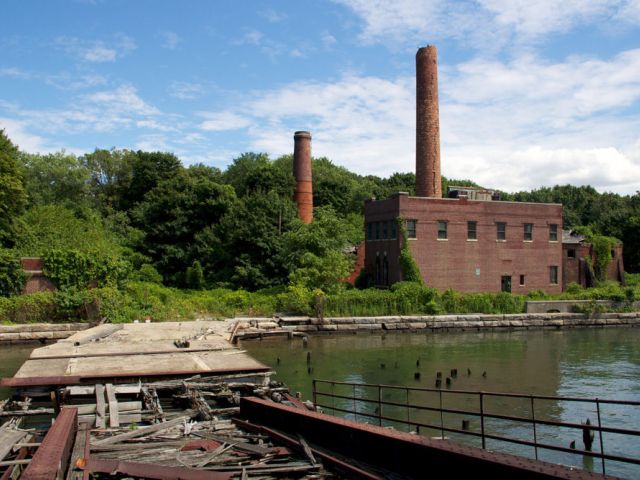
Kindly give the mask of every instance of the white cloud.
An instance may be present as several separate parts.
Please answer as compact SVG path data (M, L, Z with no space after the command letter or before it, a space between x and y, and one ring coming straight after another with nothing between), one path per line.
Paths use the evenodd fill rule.
M62 90L77 90L105 85L108 79L104 76L96 74L92 74L74 75L67 72L61 72L63 73L46 75L44 79L46 83Z
M117 56L117 52L115 49L106 47L102 44L98 44L91 47L82 49L82 53L81 54L83 59L90 62L110 62L115 61Z
M264 36L262 33L256 30L249 30L239 39L235 40L233 43L236 45L260 45Z
M200 124L200 128L205 131L220 131L235 130L245 128L251 124L251 120L244 116L228 111L221 112L203 112L199 115L207 119Z
M413 46L428 39L433 40L448 38L462 40L469 46L477 48L497 48L515 43L536 41L545 34L567 31L579 25L609 26L611 22L626 23L633 22L640 23L640 8L638 0L484 0L471 1L451 0L398 0L391 2L384 0L333 0L348 7L363 20L364 24L360 37L364 42L394 42Z
M22 69L15 67L8 67L6 68L0 68L0 77L7 77L14 78L27 79L31 78L31 73L27 72Z
M137 93L136 88L130 85L123 85L113 90L107 90L86 95L83 97L86 102L98 105L109 111L115 111L127 114L152 115L156 115L160 113L158 109L146 103Z
M640 78L640 49L626 51L608 60L572 57L563 62L550 63L533 56L503 62L475 59L440 71L442 163L443 174L453 178L471 178L486 186L510 191L560 183L589 184L601 189L633 194L640 182ZM257 92L234 109L220 112L201 124L201 129L215 131L248 127L252 149L278 155L292 151L292 131L306 129L312 131L314 156L328 156L337 163L359 173L387 175L397 171L413 171L415 160L415 79L411 76L391 80L347 74L335 83L296 82L274 90Z
M165 31L160 33L164 41L161 47L171 50L175 50L181 41L182 43L182 38L178 36L175 32L169 31Z
M170 85L169 90L169 94L173 97L178 98L182 100L191 100L196 99L202 96L205 92L203 84L178 81L175 81Z
M297 48L293 48L289 53L290 56L296 58L302 58L306 57L304 53L300 50Z
M52 145L44 138L38 135L33 134L28 131L29 127L25 122L20 121L10 118L6 118L0 117L0 130L4 130L14 145L16 145L20 150L33 153L49 153L62 149L58 147Z
M85 61L94 63L111 62L126 55L137 48L134 40L130 37L124 34L118 33L108 42L100 40L94 41L84 40L76 37L62 36L56 38L55 43L69 54L77 57Z
M259 14L264 18L271 23L278 23L288 18L287 14L282 12L278 12L272 9L265 10Z
M324 31L321 36L321 40L325 48L329 48L336 44L337 43L337 39L331 34L327 31Z

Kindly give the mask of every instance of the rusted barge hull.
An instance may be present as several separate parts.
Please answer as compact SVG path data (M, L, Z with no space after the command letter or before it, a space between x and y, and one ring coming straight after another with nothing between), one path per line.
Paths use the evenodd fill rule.
M342 456L411 478L436 478L468 476L496 479L595 479L612 478L581 470L507 454L492 452L447 441L434 440L381 427L356 422L263 400L253 397L241 398L240 416L253 424L267 427L294 435L302 434L309 443L319 448L332 451Z

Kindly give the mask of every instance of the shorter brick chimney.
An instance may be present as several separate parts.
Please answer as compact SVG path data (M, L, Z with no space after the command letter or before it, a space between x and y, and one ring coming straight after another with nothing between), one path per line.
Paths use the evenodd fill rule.
M311 223L313 219L313 202L312 179L311 148L311 134L306 131L297 131L294 135L294 147L293 172L296 182L294 197L294 201L296 202L300 219L307 224Z

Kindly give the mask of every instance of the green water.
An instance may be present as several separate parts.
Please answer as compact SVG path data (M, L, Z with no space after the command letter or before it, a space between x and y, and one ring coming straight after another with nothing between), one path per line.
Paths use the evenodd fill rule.
M278 379L283 380L292 390L301 392L305 398L312 398L312 379L434 388L437 371L443 372L443 400L445 407L479 410L478 396L447 393L445 378L455 367L459 375L452 381L451 390L526 393L553 396L569 396L640 401L640 329L612 328L550 331L414 334L368 334L310 337L306 349L300 340L291 341L275 339L243 342L242 346L258 359L275 368ZM598 422L595 406L569 402L538 401L534 408L536 419L580 423L589 418L592 423ZM602 425L640 430L640 407L601 406ZM470 431L480 431L480 422L475 417L447 414L441 419L439 414L412 409L409 413L410 420L433 425L444 425L459 429L463 418L470 419ZM582 435L580 430L538 426L536 433L539 442L566 447L575 439L577 448L582 448ZM531 407L529 399L504 399L487 397L484 412L531 417ZM603 434L604 452L640 458L640 437L631 438L613 434ZM484 427L488 433L533 440L532 426L501 420L487 420ZM540 459L601 472L600 460L539 449ZM629 478L640 478L640 467L607 461L606 473ZM535 457L533 448L488 440L487 448ZM410 403L435 407L439 405L439 394L410 393ZM383 390L382 399L403 404L406 400L406 391ZM324 398L325 405L353 410L353 401L346 399L333 401ZM392 418L406 418L406 409L388 407L382 414ZM375 414L376 403L357 402L358 413ZM480 440L453 433L444 433L450 438L480 446ZM359 387L355 395L377 399L377 389ZM333 387L335 393L351 397L353 393L352 387ZM439 430L422 428L420 434L439 437ZM388 421L383 423L405 431L404 425ZM357 420L378 422L359 414ZM597 435L593 451L599 451L599 439ZM307 352L311 352L311 366L307 365ZM323 391L330 392L331 386L322 386ZM355 416L337 412L349 418Z
M528 393L553 396L569 396L640 401L640 328L611 328L552 331L536 331L461 333L324 336L310 337L306 348L298 338L292 341L276 339L242 342L242 347L277 371L277 378L286 382L292 390L301 392L305 398L312 398L312 379L433 388L437 370L446 377L454 367L459 371L451 386L451 390L459 390ZM590 406L566 402L539 401L535 406L536 419L581 423L587 419L597 422L597 412ZM601 406L602 425L640 430L640 407ZM0 346L0 377L12 376L36 345ZM640 458L640 437L632 438L606 433L603 438L605 453ZM536 432L539 441L566 447L575 439L577 448L582 448L580 431L539 426ZM508 400L486 398L485 411L531 417L529 400ZM533 439L533 428L512 422L488 420L485 425L487 432L517 438ZM601 461L539 449L539 459L601 471ZM477 397L459 396L448 393L443 381L443 400L445 407L477 410ZM607 461L607 474L640 479L640 467ZM534 457L534 449L488 440L487 448ZM449 414L442 417L444 425L460 429L462 418L470 419L470 431L478 431L479 423L474 417ZM440 415L413 409L409 413L412 420L438 426ZM410 394L411 404L438 406L438 394ZM383 400L405 403L406 392L383 391ZM358 404L358 421L368 421L362 413L374 414L376 404ZM387 408L382 414L394 418L406 418L406 409ZM453 433L444 433L449 438L479 445L479 441ZM358 388L356 395L377 398L377 390ZM353 402L345 400L332 405L350 410ZM419 433L429 436L440 436L439 430L423 429ZM341 391L336 386L335 393L351 396L352 390ZM400 423L384 422L401 430L406 428ZM307 352L311 353L311 374L307 365ZM8 390L0 388L0 398L7 398ZM599 451L599 440L597 436L593 451ZM416 371L421 377L415 380Z

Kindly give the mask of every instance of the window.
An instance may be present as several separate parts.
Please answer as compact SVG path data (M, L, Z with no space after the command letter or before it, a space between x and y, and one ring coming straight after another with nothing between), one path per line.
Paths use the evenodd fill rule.
M390 222L390 238L395 240L397 237L397 227L395 219Z
M520 275L520 281L519 285L522 286L526 285L525 284L525 275Z
M524 241L532 241L533 239L533 224L527 223L525 224L524 225Z
M568 249L567 252L567 257L570 258L576 258L576 250L574 249Z
M375 225L375 239L378 240L380 239L380 222L376 222Z
M417 238L416 230L417 222L416 220L407 220L406 223L407 234L408 238Z
M549 267L550 279L550 284L554 285L558 284L558 267L556 266L551 266Z
M504 241L506 240L506 223L504 222L498 222L496 223L497 233L497 240Z
M438 239L447 239L447 221L443 221L441 220L437 222L438 224Z
M477 238L477 222L475 221L468 221L467 224L467 239L470 240L476 240Z
M382 222L382 237L383 239L387 239L388 237L388 222L384 221L386 222Z
M549 241L557 241L558 239L558 233L557 224L550 224L549 227Z
M367 240L372 240L373 238L373 227L372 223L367 223L367 227L366 232Z

